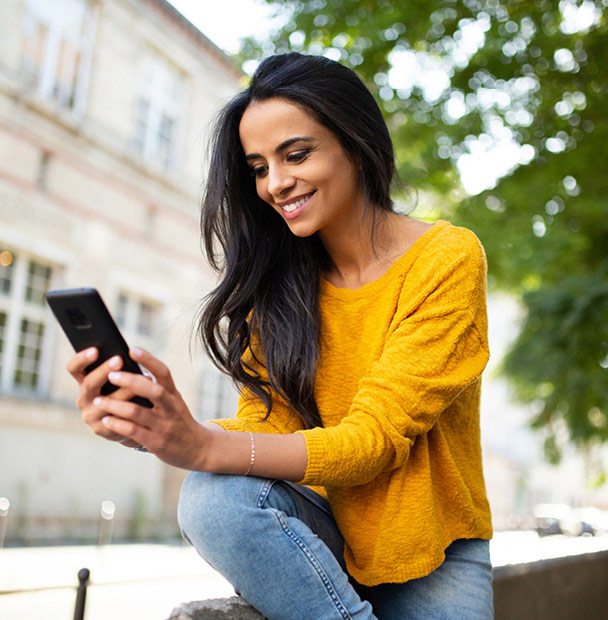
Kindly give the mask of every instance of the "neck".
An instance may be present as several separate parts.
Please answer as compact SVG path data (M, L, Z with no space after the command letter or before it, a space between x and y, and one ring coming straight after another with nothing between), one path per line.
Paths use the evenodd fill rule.
M319 231L320 238L331 260L326 277L331 281L340 285L355 285L365 282L370 274L374 272L384 263L394 261L399 229L398 220L405 219L397 214L375 209L375 220L371 207L363 219L360 213L355 213L348 222L341 220L339 226Z

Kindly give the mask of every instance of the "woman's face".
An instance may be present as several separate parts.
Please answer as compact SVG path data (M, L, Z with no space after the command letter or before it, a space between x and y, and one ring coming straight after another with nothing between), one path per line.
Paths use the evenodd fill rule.
M258 195L284 218L292 233L300 237L309 236L319 231L323 234L339 233L348 222L358 218L365 201L356 168L350 160L335 135L303 109L287 100L276 98L250 104L244 113L239 126L240 139L249 165L254 176Z

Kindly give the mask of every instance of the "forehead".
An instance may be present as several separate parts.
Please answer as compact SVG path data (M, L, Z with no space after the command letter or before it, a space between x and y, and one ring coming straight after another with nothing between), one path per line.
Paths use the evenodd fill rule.
M322 125L307 111L301 107L286 100L277 98L258 102L252 102L244 112L239 127L239 134L241 142L246 153L255 152L262 152L263 148L272 149L286 140L295 136L304 136L322 139L333 135L326 127Z

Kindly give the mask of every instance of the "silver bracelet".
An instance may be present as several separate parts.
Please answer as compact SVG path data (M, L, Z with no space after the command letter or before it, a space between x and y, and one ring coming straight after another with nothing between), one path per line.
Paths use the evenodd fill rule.
M251 432L249 432L250 437L251 441L251 448L250 463L248 468L244 476L248 476L251 472L254 464L255 462L255 454L256 456L255 447L254 434Z

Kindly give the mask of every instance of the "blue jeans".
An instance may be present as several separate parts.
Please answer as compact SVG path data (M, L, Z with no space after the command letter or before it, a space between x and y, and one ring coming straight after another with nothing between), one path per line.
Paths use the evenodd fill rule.
M238 593L270 620L489 620L493 619L492 580L488 541L477 539L455 541L446 551L446 558L442 565L428 576L399 584L388 583L372 587L362 586L349 576L343 558L344 543L326 500L308 488L288 482L252 477L190 472L183 483L178 512L178 520L184 536L203 558L229 581Z

